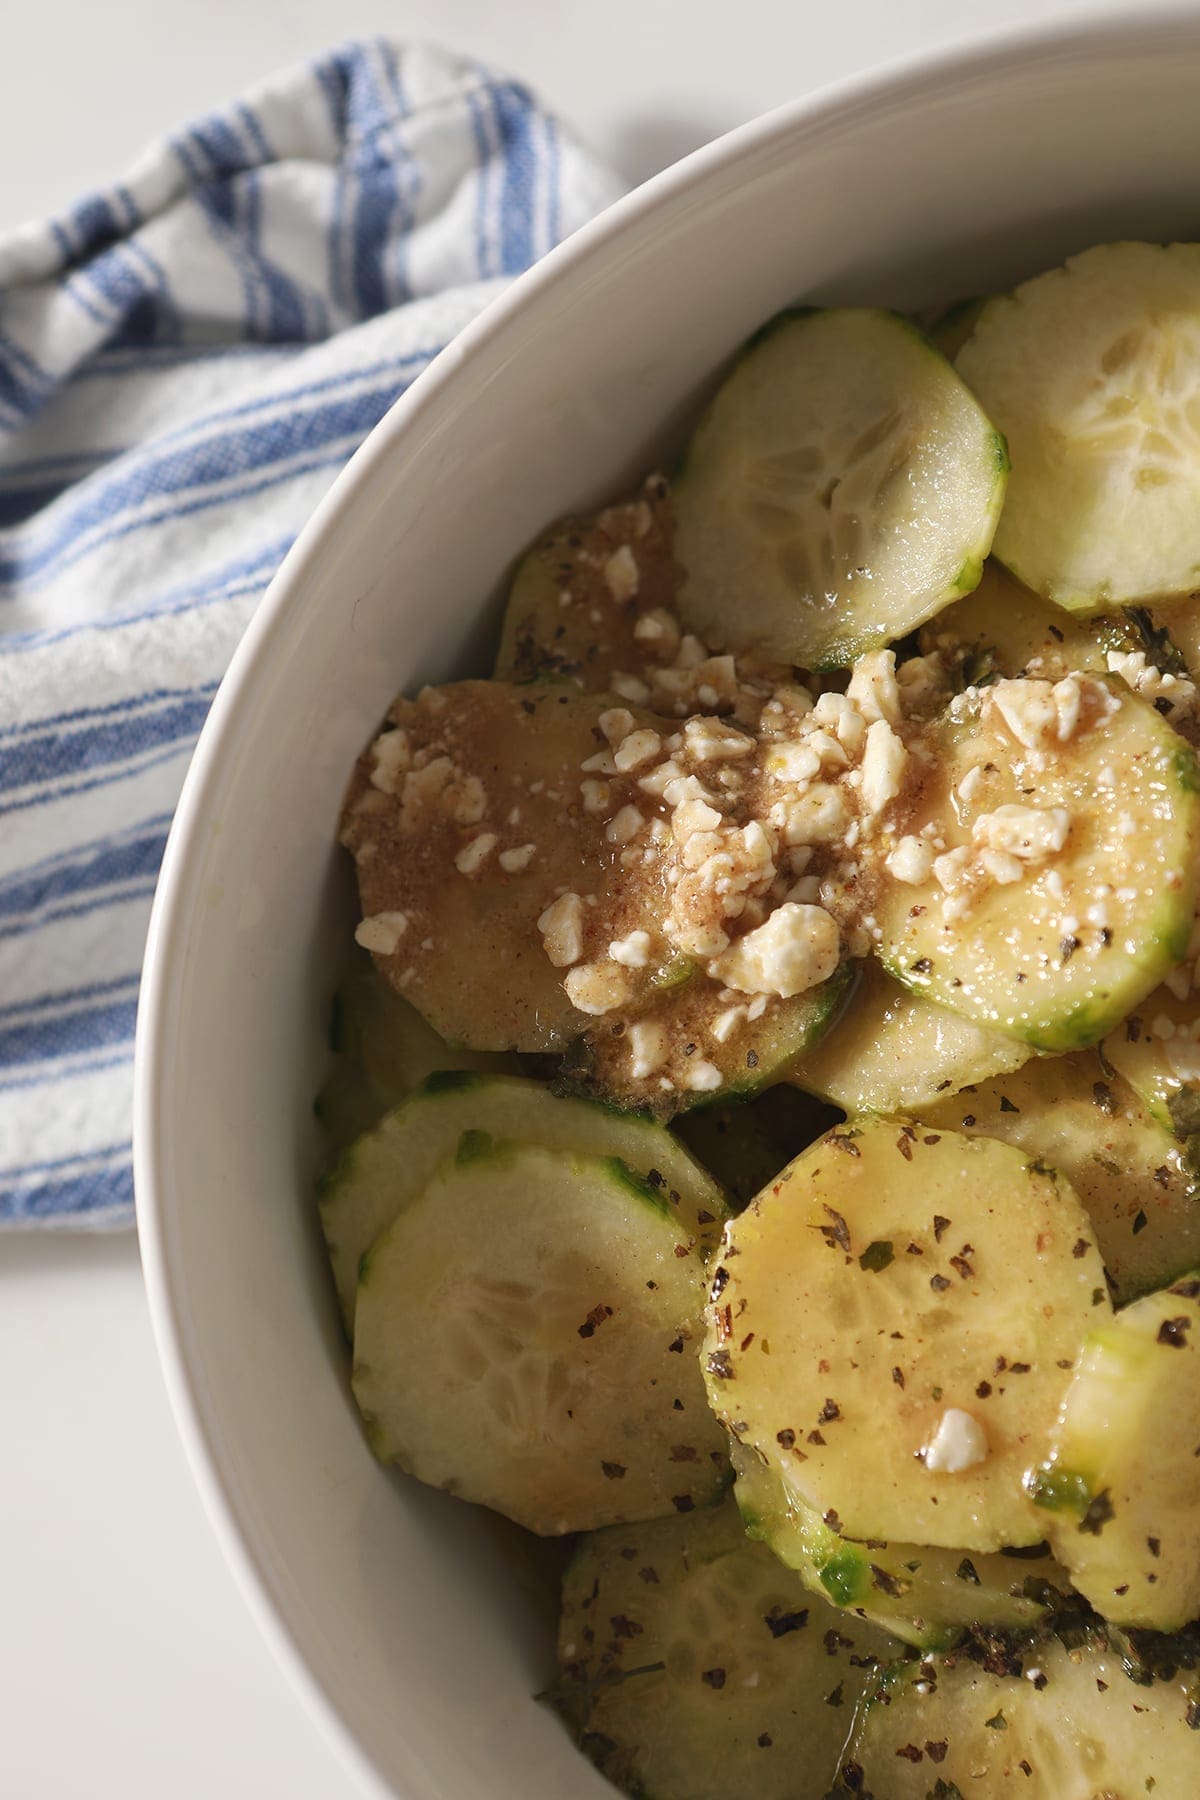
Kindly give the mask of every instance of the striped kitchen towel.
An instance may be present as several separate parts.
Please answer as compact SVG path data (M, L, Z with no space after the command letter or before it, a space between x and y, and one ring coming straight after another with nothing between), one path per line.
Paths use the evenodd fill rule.
M140 964L155 875L189 754L230 654L283 554L342 464L394 400L497 289L614 197L619 186L522 88L434 50L373 40L286 74L152 150L122 184L91 197L60 218L0 240L0 1224L119 1225L132 1219L130 1144L131 1059Z

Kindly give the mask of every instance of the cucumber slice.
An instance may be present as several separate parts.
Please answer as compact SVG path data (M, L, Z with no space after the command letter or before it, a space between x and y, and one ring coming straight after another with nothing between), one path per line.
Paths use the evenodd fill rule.
M1195 1179L1173 1138L1139 1104L1129 1085L1106 1069L1098 1053L1094 1051L1032 1062L1019 1071L970 1088L921 1112L924 1123L1006 1141L1066 1176L1087 1212L1117 1300L1126 1301L1200 1265L1200 1202Z
M1121 243L1094 247L988 304L957 360L957 368L1009 441L1014 466L994 551L1026 585L1068 610L1091 611L1191 592L1200 585L1200 430L1191 405L1200 370L1200 245Z
M1103 1269L1083 1211L1067 1184L1006 1145L874 1118L827 1134L727 1226L712 1284L704 1358L710 1402L739 1441L760 1454L841 1535L985 1550L1040 1541L1045 1524L1023 1492L1023 1477L1041 1454L1090 1320L1110 1313Z
M929 774L904 832L930 835L965 864L941 882L942 861L922 883L886 882L876 904L882 960L891 973L914 991L1043 1050L1065 1051L1097 1042L1148 994L1186 950L1191 927L1200 816L1194 755L1155 710L1120 683L1080 675L1052 689L1047 682L1005 681L983 691L967 690L928 732ZM1042 829L1046 847L993 861L1005 839L996 828L1004 822ZM1074 727L1064 743L1055 731L1056 695L1064 702L1063 727ZM1019 878L992 874L1007 865Z
M1200 1438L1200 1276L1192 1275L1136 1302L1090 1333L1064 1401L1050 1457L1030 1484L1036 1502L1046 1510L1049 1535L1077 1587L1105 1617L1122 1624L1174 1631L1200 1614L1200 1511L1197 1507Z
M654 640L634 634L639 621L649 612L673 607L678 576L671 553L670 511L665 480L652 477L641 494L591 516L567 518L543 534L517 565L509 595L494 673L498 679L519 682L549 674L566 676L587 692L609 692L613 672L637 672Z
M615 1106L627 1106L664 1117L733 1100L746 1100L786 1078L798 1058L818 1043L839 1015L854 976L847 963L824 983L792 998L758 996L764 1004L753 1019L744 1003L733 1029L713 1031L721 1017L732 1011L729 994L714 982L698 978L661 991L640 1019L663 1033L667 1051L646 1075L635 1074L636 1040L628 1030L614 1032L608 1019L582 1036L569 1050L562 1064L562 1080L571 1088L591 1093ZM693 1064L702 1058L712 1072L709 1085L692 1089L688 1084Z
M1120 1656L1099 1636L1068 1650L1060 1641L1046 1639L1013 1664L1013 1673L997 1673L964 1655L899 1668L873 1689L858 1723L842 1785L834 1791L861 1800L933 1800L1018 1794L1025 1800L1128 1800L1148 1794L1179 1800L1196 1792L1199 1753L1193 1728L1194 1694L1188 1681L1177 1679L1143 1687L1126 1678Z
M736 1208L741 1208L807 1146L842 1120L840 1112L790 1085L781 1082L747 1102L701 1108L682 1115L672 1130L723 1187Z
M977 583L1003 501L1008 460L1002 440L947 362L910 322L888 312L864 309L802 309L782 314L749 340L690 441L675 488L676 554L685 574L678 602L681 614L706 640L759 651L810 668L843 667L863 652L898 639Z
M997 562L989 559L979 586L969 595L953 603L922 629L920 647L927 654L935 651L952 661L960 671L960 685L980 685L996 676L1017 677L1025 674L1055 680L1073 671L1103 674L1109 672L1108 653L1133 653L1146 648L1138 628L1124 614L1070 615L1023 587Z
M551 1149L619 1159L660 1193L687 1236L709 1254L729 1213L724 1196L709 1174L664 1128L636 1114L620 1114L585 1100L557 1097L539 1082L515 1077L487 1077L467 1072L434 1075L426 1086L386 1116L376 1130L358 1140L320 1185L320 1214L345 1323L352 1335L360 1260L373 1242L418 1195L468 1130L510 1137Z
M1166 987L1155 990L1134 1013L1130 1014L1104 1042L1103 1056L1127 1081L1157 1121L1188 1146L1193 1161L1200 1146L1192 1141L1200 1130L1200 996L1191 992L1181 1000Z
M336 1061L317 1097L316 1111L331 1147L339 1152L378 1122L385 1112L417 1089L435 1071L463 1070L499 1074L519 1074L520 1066L516 1056L469 1051L447 1045L412 1006L393 990L363 955L362 962L340 984L335 995L332 1041Z
M584 1750L611 1781L640 1800L724 1800L752 1793L754 1800L821 1800L835 1776L857 1703L879 1664L895 1653L894 1639L821 1603L763 1547L747 1540L732 1502L719 1507L641 1526L614 1528L583 1538L564 1579L558 1679L551 1697Z
M1026 1630L1036 1625L1069 1588L1069 1577L1049 1555L983 1553L967 1556L956 1550L879 1541L856 1542L834 1532L813 1509L792 1492L779 1472L739 1448L732 1453L736 1478L735 1495L748 1535L764 1543L815 1592L837 1606L874 1622L924 1652L951 1648L969 1626Z
M663 1515L714 1499L729 1480L724 1436L706 1407L694 1350L704 1281L704 1261L660 1192L616 1158L587 1157L532 1146L500 1145L473 1131L420 1195L409 1203L363 1259L356 1306L353 1387L375 1454L429 1483L490 1507L543 1536Z
M512 686L494 681L467 681L424 691L416 700L396 699L386 729L360 758L343 814L342 841L354 853L364 920L358 931L387 979L411 1001L443 1038L479 1050L547 1051L562 1048L587 1022L566 997L562 971L546 955L537 921L555 897L579 883L581 868L602 877L612 859L602 818L585 812L579 770L605 740L597 722L613 705L606 697L586 696L565 682ZM469 859L481 844L485 852L477 866ZM518 866L504 867L510 851L518 857Z
M912 994L873 962L864 965L852 998L830 1032L793 1064L786 1078L851 1114L919 1111L937 1099L971 1084L1020 1067L1032 1054L1031 1047L1006 1034L996 1032Z

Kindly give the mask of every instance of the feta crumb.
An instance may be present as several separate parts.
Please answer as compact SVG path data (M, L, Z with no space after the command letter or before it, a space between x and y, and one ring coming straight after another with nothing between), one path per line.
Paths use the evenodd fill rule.
M767 772L779 781L801 787L806 786L820 773L821 763L816 753L805 742L790 743L786 742L772 748L767 757L765 765Z
M929 879L933 866L933 854L927 842L914 835L904 835L886 859L886 866L889 872L896 880L909 885L921 885Z
M611 776L617 772L614 757L610 751L602 751L593 754L583 761L580 766L581 772L588 774L597 774ZM535 792L534 788L530 787L530 793Z
M612 791L609 783L591 779L581 782L581 794L584 813L593 816L608 813L611 803Z
M619 547L607 560L604 566L604 580L611 596L619 605L634 598L639 590L640 580L638 566L631 547L627 544Z
M532 842L521 846L508 849L500 853L498 860L501 867L506 873L521 873L527 868L535 853L535 846Z
M684 728L684 737L687 753L697 762L722 761L746 756L754 750L755 743L753 738L717 718L702 716L689 719Z
M398 790L398 777L406 772L410 764L410 747L407 733L400 729L386 731L379 736L372 747L372 765L370 779L373 786L384 793L395 794Z
M1061 851L1066 844L1071 824L1071 815L1064 807L1042 808L1006 803L974 820L971 836L977 845L1005 853L1027 863L1041 863Z
M634 729L635 722L632 714L626 708L610 708L598 716L597 725L610 747L614 747Z
M629 979L623 970L609 962L582 963L570 969L564 980L564 988L573 1006L578 1010L592 1016L599 1016L615 1010L628 1000L630 993Z
M827 783L817 783L788 804L783 834L785 842L790 846L829 843L842 839L848 820L845 798L837 786Z
M389 955L394 954L399 940L407 930L409 923L407 915L401 911L387 911L367 917L360 921L355 930L355 940L364 949L374 954Z
M694 1091L714 1091L722 1085L722 1077L718 1068L708 1060L694 1056L688 1063L683 1078L683 1086Z
M628 1037L631 1059L630 1076L636 1080L644 1079L656 1073L661 1068L667 1057L668 1045L666 1033L660 1024L650 1021L637 1021L629 1027Z
M480 871L498 842L497 834L490 832L483 832L467 842L455 857L455 867L464 875L473 876Z
M805 992L831 976L839 962L840 942L839 930L831 915L819 906L788 901L777 908L763 924L746 934L708 970L711 977L740 992L790 997Z
M608 947L608 955L612 960L629 968L641 968L646 967L650 959L651 940L648 932L642 929L631 931L625 938L612 940Z
M661 747L661 739L657 731L647 727L634 731L620 741L614 752L614 760L617 772L628 773L657 756Z
M625 672L618 672L611 675L610 686L615 693L634 704L645 705L651 698L651 690L645 681L635 675Z
M886 720L880 719L869 726L862 764L861 796L868 815L879 814L899 794L907 761L907 752L903 743Z
M637 807L627 804L619 809L617 813L608 823L605 829L605 835L608 842L615 845L622 845L628 843L635 836L645 823L644 816Z
M549 960L555 967L564 967L578 962L582 955L583 902L577 893L568 892L561 895L542 912L537 921L537 929L542 933L544 949Z
M671 829L676 842L683 842L696 833L712 834L723 824L723 815L701 798L689 798L676 805L672 813Z
M855 661L845 696L854 703L868 725L882 721L894 726L901 718L900 690L896 677L895 654L890 650L878 650L860 657Z
M712 1023L709 1034L716 1042L723 1045L747 1016L747 1008L743 1005L729 1007L721 1012Z
M933 874L944 892L952 894L962 889L968 881L971 852L967 847L962 846L937 856L932 863Z
M926 1470L936 1473L957 1473L985 1462L989 1453L986 1435L978 1420L967 1411L952 1407L943 1412L932 1438L923 1450L922 1459Z

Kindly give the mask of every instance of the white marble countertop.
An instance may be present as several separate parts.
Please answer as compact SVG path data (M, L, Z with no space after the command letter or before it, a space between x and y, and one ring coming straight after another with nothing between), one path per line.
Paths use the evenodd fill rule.
M323 1800L358 1792L260 1640L193 1494L158 1374L133 1235L118 1238L0 1237L0 1408L7 1439L0 1503L5 1575L0 1624L0 1793L18 1800L75 1800L84 1794L139 1800L243 1800L264 1795ZM768 106L901 54L1039 20L1117 11L1095 0L772 0L520 0L506 7L475 0L257 0L249 7L213 0L58 0L6 20L4 105L0 108L0 229L55 208L118 173L150 137L232 95L271 69L362 32L442 40L527 79L632 181Z

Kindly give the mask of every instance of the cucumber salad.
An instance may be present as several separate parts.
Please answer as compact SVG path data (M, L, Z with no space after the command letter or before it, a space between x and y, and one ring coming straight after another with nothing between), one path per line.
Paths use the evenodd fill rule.
M368 1443L379 1459L564 1546L557 1667L543 1696L610 1782L639 1800L956 1800L1018 1792L1029 1800L1189 1800L1200 1791L1200 673L1200 246L1115 243L925 325L873 308L796 308L768 322L734 358L674 468L598 512L551 526L515 568L493 674L399 696L354 769L340 825L362 903L354 965L337 995L333 1066L317 1105L332 1151L319 1203Z

